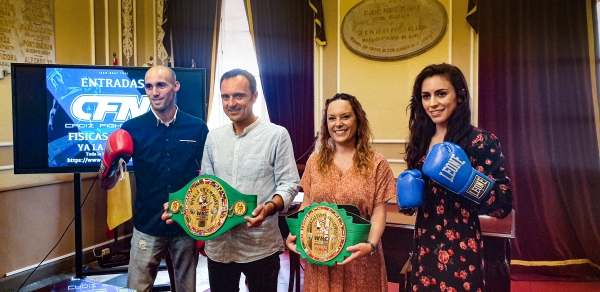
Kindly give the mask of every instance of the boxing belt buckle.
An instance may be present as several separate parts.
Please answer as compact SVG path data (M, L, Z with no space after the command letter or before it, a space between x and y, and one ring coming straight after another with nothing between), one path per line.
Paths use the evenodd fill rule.
M339 205L323 202L319 204L314 203L300 211L286 216L286 221L292 235L297 236L296 241L296 250L300 253L301 257L307 259L310 264L332 266L350 256L352 252L346 251L347 247L355 245L362 242L367 242L368 237L372 223L358 215L360 213L357 207L352 205Z
M251 212L257 207L257 195L247 195L239 192L219 178L208 174L204 174L195 178L183 188L176 192L169 194L168 212L173 215L172 219L183 227L184 230L193 238L197 240L209 240L217 237L239 224L246 222L244 216L251 216Z

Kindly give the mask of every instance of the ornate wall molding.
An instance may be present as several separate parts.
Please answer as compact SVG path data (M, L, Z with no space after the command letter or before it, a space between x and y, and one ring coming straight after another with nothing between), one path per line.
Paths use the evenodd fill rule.
M10 170L14 169L14 165L9 164L7 164L12 162L12 151L13 143L11 142L0 142L0 159L0 171L6 170ZM10 157L10 161L9 159L8 157Z
M156 5L156 26L157 36L156 40L157 50L157 61L160 61L160 64L168 64L168 55L166 49L163 44L163 40L165 36L165 32L162 27L164 23L164 8L165 10L164 4L164 0L157 0Z
M122 65L131 65L130 60L133 55L134 50L133 35L133 28L134 30L133 21L133 0L122 0L121 12L122 16L122 43L123 41L122 50L123 56L127 62Z
M408 140L395 140L379 139L375 139L371 142L374 144L404 144L408 143Z
M406 163L404 159L404 153L406 145L408 142L407 140L377 139L372 140L372 145L374 149L386 157L388 163L393 164L399 164L403 165Z

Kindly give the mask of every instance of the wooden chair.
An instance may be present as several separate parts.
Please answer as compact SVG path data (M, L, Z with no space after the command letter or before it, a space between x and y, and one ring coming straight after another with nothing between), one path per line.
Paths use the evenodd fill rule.
M409 252L409 256L400 273L400 277L401 281L399 284L399 292L407 292L412 291L410 281L409 281L412 271L412 267L410 262L411 256Z

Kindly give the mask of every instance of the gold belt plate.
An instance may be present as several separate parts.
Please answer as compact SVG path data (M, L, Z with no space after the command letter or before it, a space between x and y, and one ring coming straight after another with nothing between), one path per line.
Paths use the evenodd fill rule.
M309 211L303 219L300 228L300 239L301 245L307 256L316 261L325 262L335 258L343 249L346 239L346 226L340 214L335 210L327 206L317 206Z
M198 236L207 236L216 232L224 223L228 216L228 197L223 187L217 182L209 178L203 178L194 183L189 189L185 197L183 215L184 221L190 232Z

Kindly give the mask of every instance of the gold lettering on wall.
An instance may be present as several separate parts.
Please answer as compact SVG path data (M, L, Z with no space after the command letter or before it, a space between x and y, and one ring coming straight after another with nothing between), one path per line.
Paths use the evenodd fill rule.
M0 71L4 70L10 73L10 66L11 62L52 64L55 63L55 58L54 5L54 0L0 0Z
M342 23L342 38L345 44L352 52L367 58L382 60L397 60L416 56L428 50L437 44L445 34L447 21L446 9L436 0L365 0L354 6L345 16Z

